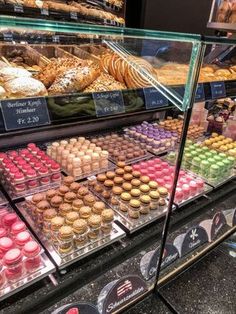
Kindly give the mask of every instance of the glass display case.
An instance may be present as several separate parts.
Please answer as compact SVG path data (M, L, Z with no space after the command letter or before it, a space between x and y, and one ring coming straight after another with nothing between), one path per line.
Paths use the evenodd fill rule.
M208 27L211 28L218 30L227 31L235 31L236 29L236 21L235 16L236 8L236 4L234 0L213 0L212 2L212 6L208 24Z
M39 283L32 285L32 291L24 290L25 284L21 284L24 312L30 311L37 306L43 310L57 302L59 297L68 303L68 295L73 301L91 303L99 313L118 313L145 296L187 267L235 231L235 208L226 208L222 211L212 210L215 203L235 190L235 105L232 99L235 93L235 68L233 42L228 40L219 41L194 35L170 33L35 19L2 15L0 21L0 87L1 101L0 124L0 163L2 192L17 214L22 218L44 250L44 254L51 260L54 273ZM17 297L2 303L2 309L15 311L19 308ZM3 281L2 298L9 298L8 281ZM30 276L27 284L34 283L43 276L31 280ZM7 228L1 219L2 226L11 235L11 228ZM12 284L10 294L19 291ZM34 303L30 302L36 296L40 296Z

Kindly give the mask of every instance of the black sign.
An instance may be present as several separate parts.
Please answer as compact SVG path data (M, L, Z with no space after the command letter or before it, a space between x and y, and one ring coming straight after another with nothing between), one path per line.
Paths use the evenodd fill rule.
M97 309L94 305L87 303L71 303L73 304L68 304L61 307L52 312L52 314L99 314L98 310Z
M214 240L215 238L223 227L226 225L226 221L225 217L222 212L219 212L215 214L212 220L211 233L211 240Z
M13 41L13 37L12 33L3 33L4 42L5 41L12 42Z
M168 106L168 99L163 95L155 88L154 87L152 88L144 88L144 92L146 109L154 109L165 106Z
M24 9L22 5L15 4L14 7L14 12L19 13L24 13Z
M114 282L114 284L110 285L110 290L102 301L101 306L101 313L104 314L112 313L117 311L129 304L148 291L146 284L139 276L134 275L130 275L122 278Z
M58 35L53 35L52 38L52 42L56 43L60 43L60 36Z
M28 128L51 124L50 119L45 98L41 97L36 98L31 98L16 100L13 99L9 100L1 100L1 108L4 121L5 128L7 131L12 130Z
M201 83L199 84L198 84L196 92L195 101L198 102L204 101L205 99L204 85Z
M225 84L224 82L211 82L210 85L211 87L212 99L217 99L226 97L226 93Z
M77 20L78 19L77 12L70 12L70 18L74 20Z
M223 213L228 225L231 227L235 226L236 224L236 209L227 209L229 210L224 210Z
M40 13L41 11L41 15L43 15L48 16L49 14L49 10L45 8L41 8Z
M163 269L169 265L176 260L179 256L178 250L177 249L173 244L167 243L166 243L162 258L161 269ZM154 252L150 259L150 260L147 266L147 274L146 279L148 279L148 280L154 276L156 272L158 263L159 262L160 252L160 247L158 247Z
M200 227L201 226L197 226L190 229L185 233L178 236L176 238L174 241L174 244L178 250L181 257L189 253L190 252L203 244L208 241L208 237L207 233L204 228Z
M93 93L93 97L95 105L96 113L97 117L100 117L112 115L123 113L125 112L125 109L123 97L122 93L119 91L113 91L111 92L99 92Z

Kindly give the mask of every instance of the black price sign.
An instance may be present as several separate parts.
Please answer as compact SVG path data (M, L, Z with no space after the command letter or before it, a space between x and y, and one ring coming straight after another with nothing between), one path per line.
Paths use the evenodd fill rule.
M199 84L198 84L196 92L195 101L198 102L204 101L205 99L204 85L201 83Z
M49 115L45 98L40 97L38 98L31 98L16 100L1 100L1 108L4 121L5 128L7 131L27 128L36 127L44 125L48 125L51 123Z
M93 93L93 97L95 105L96 113L97 117L102 117L111 115L120 114L125 112L125 109L123 97L122 93L119 91L113 91L111 92L101 92Z
M145 105L147 110L152 109L154 109L165 106L168 106L168 99L157 90L158 89L152 88L145 88L144 91L145 101Z
M4 42L5 41L12 42L13 40L13 35L10 33L3 33Z
M226 220L222 212L219 212L215 214L212 220L211 233L211 240L212 240L218 235L221 230L226 224Z
M234 226L236 226L236 210L234 210L232 224Z
M78 19L77 12L70 12L70 18L73 20L77 20Z
M41 11L41 15L49 16L49 10L44 8L42 8Z
M24 9L22 5L15 4L14 7L14 12L19 13L24 13Z
M226 92L225 83L223 82L211 82L210 85L211 87L212 99L217 99L226 97Z

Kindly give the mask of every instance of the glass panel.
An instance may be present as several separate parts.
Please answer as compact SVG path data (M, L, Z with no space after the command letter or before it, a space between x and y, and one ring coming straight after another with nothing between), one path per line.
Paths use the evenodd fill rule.
M37 36L33 30L37 30L39 39L41 36L41 42L50 40L50 36L54 44L63 43L63 42L77 44L77 56L79 56L79 50L78 41L82 42L82 38L91 40L104 45L108 49L102 53L109 54L108 58L104 57L93 58L93 63L101 64L104 70L110 74L123 85L118 85L115 89L143 89L145 99L150 98L150 101L156 97L159 97L161 102L169 103L183 110L187 108L190 100L190 96L201 48L201 44L197 40L199 36L139 30L124 29L98 26L85 26L79 24L16 18L2 17L0 21L0 25L2 25L3 39L9 40L17 38L22 42L33 39ZM150 105L150 109L155 109L155 105ZM158 93L151 94L156 88ZM122 72L117 68L123 66ZM153 86L154 90L146 89ZM44 54L48 48L43 48ZM9 30L6 25L11 25ZM12 31L13 37L9 36Z

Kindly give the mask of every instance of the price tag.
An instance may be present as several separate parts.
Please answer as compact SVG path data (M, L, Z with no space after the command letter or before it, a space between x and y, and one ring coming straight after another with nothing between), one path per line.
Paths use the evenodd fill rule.
M41 15L49 16L49 10L44 8L42 8L41 11Z
M15 4L14 7L14 12L19 13L24 13L24 9L22 5Z
M96 113L97 117L100 117L112 115L123 113L125 112L125 109L123 97L122 93L119 91L113 91L111 92L103 92L93 93L93 97L95 104Z
M205 100L205 97L204 86L201 82L200 84L198 84L196 93L195 100L196 102L200 102Z
M77 20L78 19L77 12L70 12L70 18L74 20Z
M36 98L31 98L16 100L1 100L1 107L5 128L7 131L27 128L36 127L44 125L48 125L51 123L49 115L45 98L41 97Z
M147 110L152 109L154 109L165 106L168 106L168 99L157 90L158 89L152 88L144 88L145 104Z
M60 38L59 35L56 35L52 36L52 41L55 43L59 43L60 42Z
M211 87L212 99L217 99L226 97L226 93L225 84L224 82L211 82L210 85Z
M12 42L13 41L13 37L11 33L3 33L4 42L5 41Z

